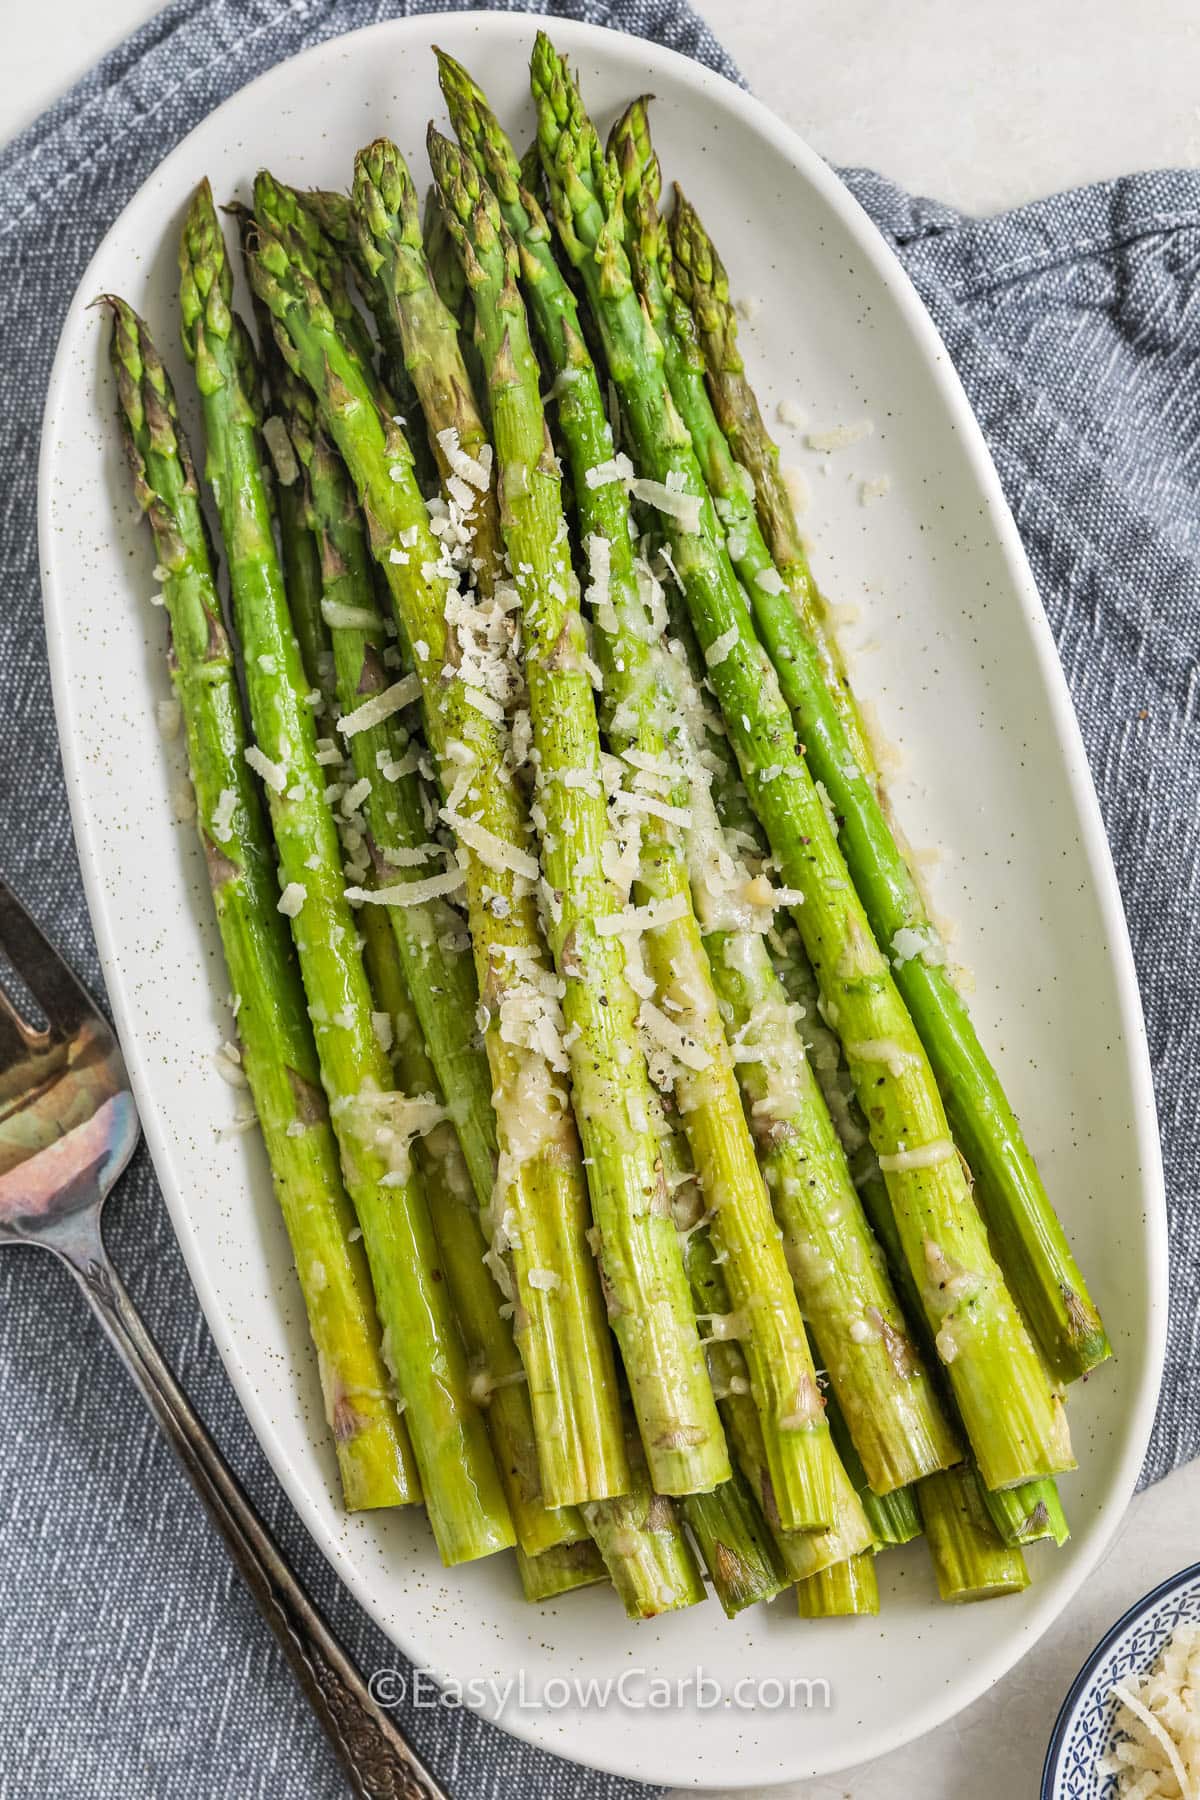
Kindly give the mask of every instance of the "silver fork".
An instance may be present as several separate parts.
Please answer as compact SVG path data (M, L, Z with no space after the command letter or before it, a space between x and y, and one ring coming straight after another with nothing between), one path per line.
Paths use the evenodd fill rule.
M358 1671L307 1596L163 1359L108 1258L101 1232L101 1208L136 1148L140 1128L119 1044L100 1011L8 887L0 880L0 1244L37 1244L53 1252L70 1269L193 1483L346 1769L353 1793L363 1800L447 1800L445 1793L373 1698ZM18 979L4 981L5 960Z

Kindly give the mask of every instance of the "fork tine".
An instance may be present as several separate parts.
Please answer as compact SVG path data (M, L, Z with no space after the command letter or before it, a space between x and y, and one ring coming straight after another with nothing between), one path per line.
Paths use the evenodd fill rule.
M70 1037L84 1018L98 1014L98 1010L85 989L44 935L8 885L0 877L0 949L44 1010L54 1037ZM19 1016L19 1010L10 1005L3 1009Z

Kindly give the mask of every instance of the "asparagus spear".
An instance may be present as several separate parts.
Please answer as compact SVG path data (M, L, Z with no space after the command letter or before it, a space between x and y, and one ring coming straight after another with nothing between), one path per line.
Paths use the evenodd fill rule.
M371 1021L371 1000L344 887L337 836L315 747L315 730L271 529L254 415L241 375L237 336L245 330L231 309L232 277L208 182L197 188L185 220L180 251L183 346L196 371L208 449L208 465L230 565L230 580L256 743L246 755L264 778L283 891L316 1038L318 1058L346 1183L360 1221L384 1331L384 1353L395 1371L435 1537L447 1564L485 1554L513 1543L512 1526L479 1409L471 1398L465 1353L440 1272L425 1196L411 1166L407 1142L430 1116L428 1103L396 1093Z
M153 533L170 628L172 681L183 713L199 828L236 1009L242 1067L254 1102L301 1285L347 1507L352 1509L418 1502L421 1490L406 1431L389 1395L369 1274L340 1174L299 975L285 921L277 909L278 890L262 804L245 760L246 736L231 647L225 631L193 464L179 424L171 382L142 320L120 298L108 297L113 319L111 351L134 493Z
M694 210L678 195L672 225L675 271L696 315L682 314L704 347L692 352L701 385L706 361L713 400L730 441L705 469L715 494L748 469L771 551L754 530L742 532L747 552L737 568L753 600L755 619L806 747L806 757L840 821L839 841L878 942L889 947L897 982L935 1070L956 1142L967 1159L1001 1265L1056 1379L1069 1382L1111 1354L1106 1333L996 1072L979 1041L964 1000L955 986L918 882L889 823L848 681L821 622L821 602L778 468L778 457L742 368L727 280Z
M632 1419L627 1420L627 1448L630 1473L628 1491L621 1496L582 1504L581 1511L629 1618L649 1618L699 1603L706 1595L693 1550L681 1526L674 1502L653 1488L642 1443Z
M502 483L501 524L521 604L551 948L564 986L575 1111L589 1164L589 1182L610 1309L654 1486L661 1493L703 1492L729 1476L724 1441L706 1373L650 1120L652 1091L637 1032L637 1002L625 976L620 901L604 869L607 812L601 774L599 733L558 474L539 399L537 370L516 278L516 254L493 199L458 146L430 132L430 161L474 300L477 342L488 374L493 429ZM788 1492L807 1524L828 1517L828 1495L809 1451L812 1434L781 1429L776 1440L789 1469ZM778 1357L755 1370L769 1418L784 1426L797 1389L785 1342L777 1341Z
M834 829L796 743L793 724L772 666L757 641L690 438L680 419L663 374L662 347L640 306L620 239L624 227L615 173L605 162L568 70L541 34L532 64L542 151L561 241L583 280L604 336L608 361L641 463L654 485L641 491L664 511L671 550L742 773L783 875L796 896L795 919L821 986L822 1004L840 1034L894 1204L904 1248L988 1486L1003 1487L1074 1465L1064 1415L990 1249L954 1145L929 1062L844 866Z
M532 1603L540 1603L581 1588L598 1584L609 1579L605 1563L594 1543L585 1537L582 1541L559 1545L534 1556L527 1556L518 1545L516 1553L517 1564L525 1599Z
M679 1503L679 1510L697 1545L717 1597L727 1617L732 1618L751 1605L772 1599L786 1584L783 1568L754 1496L741 1473L735 1468L731 1478L709 1493L686 1496Z
M481 492L457 473L464 457L480 464L487 457L488 435L463 357L458 321L438 294L424 251L416 189L398 149L386 139L378 139L356 156L353 192L354 241L357 266L381 293L430 431L443 484L452 495L457 491L471 524L471 569L481 594L491 596L502 573L503 552L494 468Z
M497 1115L500 1156L495 1197L485 1222L494 1250L493 1271L511 1290L516 1337L528 1378L545 1500L554 1507L624 1491L628 1477L611 1342L587 1240L588 1212L582 1161L565 1086L557 992L542 942L532 892L538 866L525 847L528 818L513 778L510 735L492 688L511 679L511 640L501 599L487 608L458 588L458 571L443 558L411 471L410 453L400 429L380 410L362 364L343 343L298 239L261 229L250 263L254 288L271 313L283 355L314 391L323 419L350 472L370 527L372 551L386 578L397 622L412 649L423 692L426 732L448 794L444 813L457 831ZM488 478L482 468L469 470L482 488Z
M880 1603L874 1552L866 1551L811 1575L796 1585L800 1617L809 1619L878 1614Z
M696 212L675 183L673 211L669 220L672 286L693 314L714 411L734 457L750 477L758 520L772 558L788 586L805 631L819 654L824 681L842 716L844 728L862 769L874 775L875 763L869 731L858 708L825 602L810 574L806 549L781 466L779 449L770 436L746 374L737 339L737 323L723 266Z
M435 187L431 185L426 192L422 220L422 239L431 277L439 295L458 327L463 358L469 374L472 391L482 411L486 412L487 400L486 378L475 342L473 305L457 252L445 223L443 212Z
M816 983L793 926L785 924L775 935L779 975L793 1000L803 1008L810 1059L848 1158L855 1182L909 1316L914 1320L927 1356L935 1354L923 1324L918 1292L904 1258L885 1184L879 1175L835 1035L824 1024L818 1012ZM995 1492L987 1489L974 1465L964 1472L976 1481L998 1531L1006 1543L1030 1542L1049 1537L1061 1545L1069 1536L1069 1529L1054 1480L1047 1477ZM720 805L723 817L736 818L742 831L752 830L744 805L726 783L721 789Z
M877 1549L903 1545L920 1535L922 1529L914 1486L905 1486L879 1496L870 1488L862 1462L835 1397L827 1402L831 1435L846 1472L862 1504Z
M414 385L405 364L404 349L386 293L381 283L357 259L356 225L348 196L329 190L311 190L297 197L344 260L353 266L359 288L375 323L380 345L379 367L385 390L397 403L399 420L408 435L416 477L422 492L427 498L437 492L439 484L438 467ZM362 355L362 347L355 338L356 347Z
M721 1334L719 1327L705 1342L708 1364L730 1446L740 1471L760 1507L784 1571L792 1582L869 1547L874 1539L862 1503L838 1457L834 1457L834 1523L825 1531L788 1531L781 1523L758 1412L751 1398L747 1364L739 1341ZM678 1133L665 1129L662 1137L664 1164L673 1196L672 1206L684 1246L685 1261L697 1312L715 1322L728 1317L730 1301L722 1270L705 1224L703 1203Z
M367 534L344 466L317 420L315 401L306 386L290 375L287 423L312 493L313 518L320 546L322 581L320 627L332 652L336 692L341 711L337 734L350 755L354 779L341 798L342 811L357 825L352 873L388 891L399 887L399 903L385 907L437 1078L457 1128L480 1205L489 1205L495 1177L496 1139L487 1061L477 1041L478 990L461 916L442 894L413 902L413 891L445 870L444 851L431 838L433 811L418 768L422 752L402 722L404 704L419 695L419 684L413 676L397 678L399 653L389 642L373 581Z
M588 1535L576 1508L552 1510L543 1504L532 1418L523 1370L508 1320L502 1314L500 1294L485 1265L486 1244L479 1223L469 1171L455 1126L446 1117L417 1143L416 1154L429 1200L440 1256L469 1359L471 1392L482 1409L522 1555L533 1559L557 1545L579 1542ZM375 999L381 1008L374 1021L391 1059L397 1084L404 1092L440 1095L436 1073L425 1047L419 1015L406 983L396 941L380 908L363 908L364 956Z
M1007 1546L1022 1546L1041 1541L1050 1541L1060 1548L1070 1539L1070 1528L1056 1485L1047 1480L997 1492L987 1489L979 1477L977 1484L986 1509L998 1534Z
M654 1015L679 1043L683 1058L672 1058L676 1098L702 1188L711 1201L713 1235L723 1256L734 1309L747 1323L747 1357L775 1474L774 1485L781 1516L791 1526L818 1523L810 1507L802 1511L790 1501L777 1444L779 1420L759 1370L786 1357L794 1374L785 1417L809 1417L808 1431L824 1436L820 1399L788 1273L739 1097L737 1080L693 905L676 819L684 817L691 799L686 789L663 795L663 770L672 768L662 725L664 698L656 672L655 628L642 595L649 573L635 564L626 494L617 482L594 482L594 471L612 463L614 446L592 360L584 343L576 303L551 251L548 228L537 202L523 186L515 152L470 76L451 58L439 52L440 77L456 129L481 178L489 180L506 224L519 249L524 285L558 400L558 420L573 476L579 527L595 576L591 592L595 647L602 674L602 710L608 742L627 759L628 802L643 843L635 898L653 922L645 932L644 949L657 991Z
M957 1469L927 1477L917 1492L940 1596L945 1602L962 1603L996 1597L1023 1590L1029 1583L1029 1573L1020 1547L1003 1545L983 1505L976 1483Z

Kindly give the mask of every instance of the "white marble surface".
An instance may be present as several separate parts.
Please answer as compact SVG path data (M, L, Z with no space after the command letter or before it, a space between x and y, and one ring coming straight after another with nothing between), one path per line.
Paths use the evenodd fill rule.
M835 163L873 165L907 185L977 211L995 210L1061 188L1139 167L1194 161L1200 156L1200 14L1189 0L1067 0L1006 0L1004 5L956 0L911 0L901 9L882 0L699 0L699 8L734 54L758 95ZM1093 1642L1138 1595L1200 1554L1200 1466L1199 1462L1136 1500L1115 1545L1066 1617L994 1692L922 1742L838 1778L769 1791L785 1800L959 1800L1033 1800L1046 1743L1062 1696ZM31 120L109 48L157 9L143 0L41 0L36 7L11 8L6 19L6 56L0 60L0 137L7 138Z

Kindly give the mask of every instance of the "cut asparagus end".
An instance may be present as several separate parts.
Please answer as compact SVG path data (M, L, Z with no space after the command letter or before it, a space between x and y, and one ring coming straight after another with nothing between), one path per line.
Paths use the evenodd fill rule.
M677 1507L670 1499L653 1491L638 1436L630 1419L627 1434L631 1484L628 1492L614 1499L583 1504L581 1511L629 1618L650 1618L699 1603L706 1595L698 1562L681 1524Z
M881 1608L874 1552L867 1551L830 1566L797 1583L796 1589L799 1615L808 1619L876 1615Z
M947 1603L966 1603L1023 1591L1031 1580L1020 1548L1006 1546L1000 1539L983 1504L974 1474L970 1469L954 1469L925 1478L918 1490L918 1498L940 1596Z
M732 1618L749 1606L774 1597L786 1584L786 1577L757 1504L743 1476L737 1470L731 1478L708 1494L690 1496L679 1502L679 1509L697 1544L712 1586L727 1617Z
M997 1492L987 1489L980 1478L979 1489L987 1511L1004 1544L1015 1547L1042 1541L1051 1541L1060 1548L1070 1539L1070 1528L1056 1484L1048 1479Z
M914 1490L908 1486L894 1489L881 1496L870 1489L862 1462L855 1447L839 1405L833 1396L827 1396L827 1411L832 1439L845 1467L846 1472L862 1503L877 1549L903 1545L921 1534L922 1527Z
M541 1603L582 1588L608 1581L608 1574L603 1558L593 1541L586 1539L553 1547L533 1556L527 1555L518 1545L515 1554L525 1599L532 1603Z

